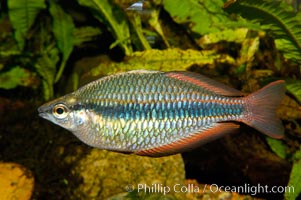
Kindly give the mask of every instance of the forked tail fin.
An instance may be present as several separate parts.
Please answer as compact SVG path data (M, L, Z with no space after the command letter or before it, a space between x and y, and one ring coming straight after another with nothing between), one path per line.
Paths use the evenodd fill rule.
M284 128L281 121L276 113L276 108L280 105L281 101L284 97L285 93L285 83L282 79L271 83L259 90L247 96L246 99L247 112L244 118L243 122L263 133L271 137L276 138L282 138L284 133Z

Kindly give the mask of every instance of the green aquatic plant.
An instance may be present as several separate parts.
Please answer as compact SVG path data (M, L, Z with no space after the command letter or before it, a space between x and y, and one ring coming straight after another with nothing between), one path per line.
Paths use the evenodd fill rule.
M0 74L0 88L8 89L12 89L19 85L26 86L31 85L31 83L34 79L34 73L30 72L30 71L20 67L21 66L16 66L10 69L12 70L5 72L4 72Z
M70 15L62 9L60 5L54 1L50 1L48 5L42 0L32 0L28 1L20 0L9 0L7 13L14 31L15 44L3 45L0 52L1 57L8 59L15 56L17 58L15 62L16 67L4 67L1 77L9 77L14 76L14 78L6 78L4 83L0 85L0 88L8 89L12 89L18 86L26 86L35 87L39 82L29 80L34 76L28 76L28 73L32 73L36 72L40 76L43 88L44 99L49 99L53 97L53 85L60 80L69 57L75 45L79 45L84 42L93 38L101 33L100 28L84 27L76 28ZM44 16L44 20L38 21L37 18L40 12L44 11L48 8L50 16ZM1 36L7 37L8 33ZM32 71L32 67L35 67L34 71ZM88 30L88 33L82 33ZM51 17L52 23L49 22Z
M111 49L112 48L117 45L119 45L123 48L125 55L130 55L132 52L132 48L130 44L130 32L128 24L128 22L124 13L125 12L122 12L120 8L115 5L112 1L106 0L94 0L90 1L82 0L78 0L79 4L80 4L87 7L91 9L93 14L99 21L104 23L108 26L109 26L111 31L115 37L116 41L116 42L111 45Z
M60 8L60 6L51 1L49 10L52 16L53 24L52 31L56 39L56 44L49 35L49 30L47 22L43 23L43 22L33 28L37 16L41 11L46 9L46 3L42 0L32 0L28 1L20 0L8 0L8 15L14 29L14 35L17 42L17 46L19 47L19 54L21 58L19 61L19 65L29 66L28 60L30 59L37 72L41 77L42 81L44 96L45 99L50 99L53 95L53 85L60 77L62 73L73 47L73 34L74 26L71 17ZM38 42L40 48L35 48L33 52L28 53L24 46L30 42L32 42L31 35L34 28L39 29L37 36L42 39ZM56 66L59 61L59 52L55 49L59 49L62 54L62 58L58 72L57 71ZM15 87L22 84L14 84Z
M247 29L259 30L260 26L256 23L252 23L245 20L240 19L236 20L232 20L228 13L223 9L224 0L211 1L201 0L203 1L195 0L189 0L184 2L180 0L163 0L162 5L166 11L170 14L174 21L186 27L196 41L199 46L203 47L204 38L203 37L207 36L211 38L211 43L217 43L222 41L233 42L233 41L238 42L245 38L245 34ZM240 29L242 28L246 30ZM199 40L200 36L201 40ZM209 42L207 39L207 43Z
M37 16L40 11L46 8L46 5L44 0L9 0L7 1L8 5L8 12L10 20L15 32L15 38L17 42L20 51L22 51L24 47L26 41L25 41L29 30L32 26Z
M301 102L301 81L299 80L295 80L288 82L286 86L289 93L290 92L299 102L300 104Z
M44 99L48 99L52 98L54 94L53 87L54 82L56 73L56 67L55 67L59 61L59 53L58 49L54 47L54 45L53 45L51 46L50 46L46 49L42 49L41 53L36 62L34 66L39 74L42 78L42 83L43 89Z
M286 191L284 196L286 200L295 200L301 193L301 178L300 174L301 170L301 149L300 149L294 154L293 159L293 164L291 172L289 181L288 186L293 186L293 191Z
M286 150L287 146L280 140L271 138L266 138L267 141L273 152L279 156L280 158L285 159L287 156Z
M301 13L293 13L293 7L283 1L259 0L238 0L226 8L228 12L239 14L247 19L252 20L261 24L261 28L268 33L275 39L275 43L278 50L282 52L286 58L301 63Z
M56 39L58 48L62 54L62 60L58 71L55 78L54 82L57 82L60 78L62 74L65 67L67 61L73 49L74 43L74 36L75 26L72 19L70 15L65 12L58 4L54 3L54 1L50 1L50 6L49 10L53 20L53 28L52 30Z
M163 3L164 8L171 16L177 23L187 25L192 32L200 35L204 35L210 33L219 31L225 29L224 23L229 21L227 14L221 9L223 4L223 0L211 1L205 1L189 0L185 1L177 0L164 0Z

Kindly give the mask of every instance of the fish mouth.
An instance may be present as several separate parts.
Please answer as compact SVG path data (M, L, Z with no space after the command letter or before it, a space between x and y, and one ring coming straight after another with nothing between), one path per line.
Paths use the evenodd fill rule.
M48 119L48 116L47 111L44 106L41 106L37 109L39 113L38 114L39 116L45 119Z
M39 107L37 108L39 109L37 109L39 113L44 113L46 110L44 106L43 105Z
M45 113L40 113L38 114L41 118L48 119L47 116L47 114Z

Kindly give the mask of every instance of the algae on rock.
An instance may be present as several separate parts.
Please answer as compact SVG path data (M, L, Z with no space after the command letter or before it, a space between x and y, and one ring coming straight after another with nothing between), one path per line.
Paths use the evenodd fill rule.
M181 155L179 154L172 156L157 158L144 157L131 154L129 155L96 149L92 149L91 152L84 157L75 164L72 170L72 176L76 176L82 181L73 192L71 199L104 199L120 193L127 192L129 186L134 190L137 189L138 184L144 184L148 186L152 186L152 184L162 184L162 186L168 186L171 188L176 184L184 184L185 176L184 164ZM168 194L173 196L177 199L182 199L183 193L175 193L171 190Z

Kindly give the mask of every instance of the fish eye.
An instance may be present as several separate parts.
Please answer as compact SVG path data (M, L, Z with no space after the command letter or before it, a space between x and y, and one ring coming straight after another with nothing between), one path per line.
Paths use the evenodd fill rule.
M58 105L55 105L53 109L53 113L55 117L61 119L66 117L68 113L68 109L65 105L61 104L56 104Z

